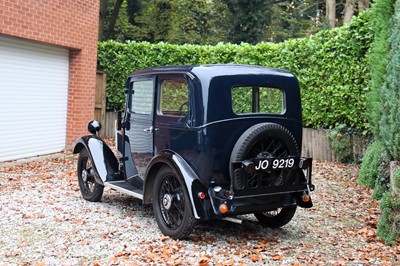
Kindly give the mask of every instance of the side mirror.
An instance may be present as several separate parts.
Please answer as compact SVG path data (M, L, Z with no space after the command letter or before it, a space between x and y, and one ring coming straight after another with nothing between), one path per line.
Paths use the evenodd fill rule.
M88 123L88 130L91 134L95 135L99 135L98 134L101 128L101 126L100 122L96 120L93 120Z

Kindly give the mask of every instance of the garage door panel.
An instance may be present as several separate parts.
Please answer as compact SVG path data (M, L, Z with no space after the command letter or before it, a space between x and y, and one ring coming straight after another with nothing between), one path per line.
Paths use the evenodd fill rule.
M65 148L68 89L68 78L69 60L68 49L0 36L0 157L0 161L10 160L60 151Z

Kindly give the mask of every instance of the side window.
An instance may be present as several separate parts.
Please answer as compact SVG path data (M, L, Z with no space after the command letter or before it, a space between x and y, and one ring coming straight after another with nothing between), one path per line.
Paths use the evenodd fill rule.
M153 106L153 98L154 93L153 80L151 79L149 80L144 80L134 81L132 84L132 92L130 110L132 113L143 114L152 114Z
M253 86L238 86L232 88L232 106L233 112L237 114L256 113L281 114L284 112L284 99L282 90L276 88Z
M160 114L170 116L186 116L188 109L188 85L185 79L166 79L161 81L160 86Z

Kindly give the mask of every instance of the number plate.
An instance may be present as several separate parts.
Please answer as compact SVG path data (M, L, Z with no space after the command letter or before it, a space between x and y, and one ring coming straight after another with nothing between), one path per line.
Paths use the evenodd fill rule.
M297 157L290 157L288 158L275 158L257 159L253 159L253 161L255 165L255 170L258 171L278 170L283 169L291 169L293 168L299 164L299 158Z

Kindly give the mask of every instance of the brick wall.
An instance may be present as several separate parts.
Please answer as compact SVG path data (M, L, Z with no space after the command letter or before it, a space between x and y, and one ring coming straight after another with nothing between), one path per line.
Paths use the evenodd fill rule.
M96 76L99 0L0 0L0 34L9 35L36 41L58 45L68 48L70 52L69 55L69 81L67 127L67 135L66 146L70 147L79 135L87 134L86 128L87 122L94 118L94 104Z

